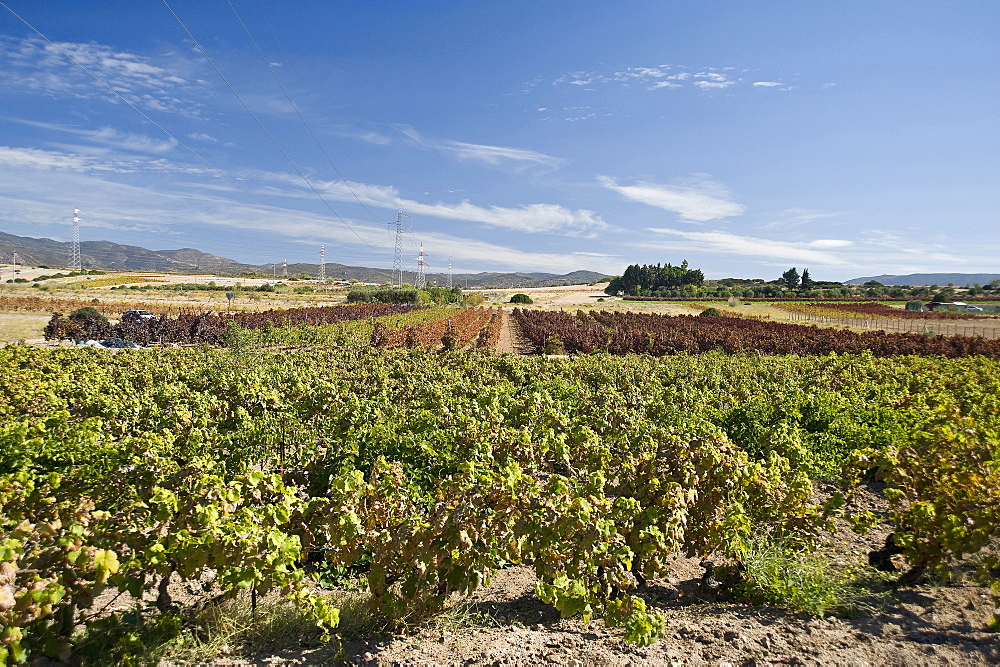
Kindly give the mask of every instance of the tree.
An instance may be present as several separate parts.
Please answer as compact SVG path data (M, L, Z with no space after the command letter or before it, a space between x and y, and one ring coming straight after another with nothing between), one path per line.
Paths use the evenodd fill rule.
M679 289L688 286L700 287L704 281L703 271L696 269L690 269L686 259L678 266L657 264L653 265L630 265L619 279L613 279L606 292L610 294L616 294L620 291L629 296L654 296L659 289Z
M95 320L106 324L108 322L107 318L92 306L84 306L73 311L68 315L68 319L79 322L84 322L88 320Z
M936 292L932 298L934 301L941 302L950 302L954 300L955 296L955 289L950 286L943 288Z
M800 285L800 277L797 268L793 267L781 274L780 284L781 283L789 289L794 290Z
M625 295L637 295L642 286L641 277L641 270L639 265L629 265L621 278L621 286Z
M803 290L809 290L816 286L816 284L809 274L808 269L804 269L801 276L801 286Z
M605 293L612 296L617 296L623 291L623 280L621 276L616 276L612 277L608 285L604 290Z

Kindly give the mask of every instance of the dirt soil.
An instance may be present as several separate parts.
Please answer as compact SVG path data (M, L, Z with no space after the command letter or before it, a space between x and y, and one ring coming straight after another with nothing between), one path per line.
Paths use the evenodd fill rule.
M733 665L955 665L1000 664L1000 634L986 630L994 605L988 588L963 584L961 576L950 586L923 585L892 590L882 597L872 597L851 616L812 617L778 608L709 601L701 581L704 571L698 560L678 557L662 579L648 582L647 603L666 617L667 634L648 648L625 643L623 630L606 627L602 621L561 620L556 609L538 600L533 591L536 579L530 567L513 567L497 572L490 584L467 599L463 623L433 625L397 635L344 642L346 662L359 665ZM860 537L841 522L836 533L827 538L822 548L836 566L866 562L868 552L882 547L888 532L887 527ZM332 646L300 652L285 653L257 659L254 664L331 664L335 661ZM863 510L884 511L887 505L876 489L865 489L856 501Z
M996 664L1000 659L1000 637L983 629L993 606L985 590L976 587L918 588L901 590L877 613L859 618L811 618L772 608L701 602L698 598L701 570L693 560L679 560L673 576L652 586L653 607L666 615L668 631L665 637L647 648L624 643L622 631L608 628L600 621L559 620L557 612L533 597L534 574L523 567L500 572L488 588L475 595L474 603L482 613L496 618L500 626L449 631L425 630L415 634L345 643L346 655L350 663L365 665L504 665L547 664L586 665L772 665L863 665ZM299 657L301 665L324 659L319 655Z

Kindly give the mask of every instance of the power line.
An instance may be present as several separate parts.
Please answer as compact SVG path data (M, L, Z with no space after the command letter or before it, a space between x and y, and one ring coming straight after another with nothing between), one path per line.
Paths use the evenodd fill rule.
M293 223L295 220L265 201L225 171L215 165L149 116L70 54L0 0L0 5L52 47L85 72L117 98L137 113L144 119L186 150L216 173L224 177L237 188L251 197L269 210ZM366 245L378 252L378 249L365 241Z
M333 208L291 159L257 117L214 62L206 51L171 7L166 0L161 1L209 63L260 129L299 176L335 217L336 217L363 243L374 249L372 245L365 239L337 212Z
M246 34L261 60L293 109L314 142L338 176L358 202L375 223L380 224L377 219L354 190L348 181L341 173L324 148L279 79L273 68L263 53L231 1L227 0L227 3Z

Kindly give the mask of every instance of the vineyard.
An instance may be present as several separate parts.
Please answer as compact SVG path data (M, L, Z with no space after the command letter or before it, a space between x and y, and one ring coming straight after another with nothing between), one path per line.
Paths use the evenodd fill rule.
M47 340L68 339L72 340L117 337L143 345L173 343L204 343L221 346L232 324L249 331L288 327L303 326L312 327L407 313L414 310L413 306L390 304L357 304L351 305L285 309L256 312L186 314L173 318L164 316L136 321L124 321L114 325L96 318L72 319L55 312L43 333Z
M940 320L981 320L981 316L967 314L930 311L910 311L892 307L879 303L839 303L815 302L813 303L788 303L781 306L784 310L812 315L863 318L935 319Z
M66 312L88 306L93 307L105 315L111 315L115 316L126 310L134 308L140 308L156 313L160 313L163 307L162 303L133 300L113 301L96 299L45 297L34 295L20 295L14 296L0 295L0 311L11 312L25 311L50 313L55 311Z
M147 276L107 276L107 277L85 280L81 284L87 288L94 288L107 287L140 283L164 283L169 282L163 279Z
M807 551L837 516L848 516L860 531L881 519L850 504L863 476L876 466L889 487L890 515L910 580L947 571L970 556L986 578L998 562L982 548L998 537L997 415L1000 411L1000 367L993 360L857 355L810 357L727 356L719 353L667 358L596 355L571 360L381 349L366 345L330 350L268 352L246 345L226 350L204 348L157 349L110 357L91 349L42 350L15 346L0 349L0 659L10 663L45 655L67 660L100 638L100 662L123 660L140 649L134 625L146 618L167 636L185 627L170 582L187 583L204 598L197 605L277 590L328 633L338 630L337 582L359 586L386 630L417 622L481 587L505 567L528 566L537 576L536 595L565 616L600 617L634 643L648 644L667 632L666 620L645 592L678 554L719 559L740 566L762 536ZM451 324L456 346L473 336L491 336L496 313L484 309ZM93 601L108 589L127 592L136 609L99 612ZM817 501L813 479L833 480L841 490ZM754 597L763 583L743 573L739 589ZM590 324L572 316L564 326L561 335ZM393 316L404 332L419 312ZM432 342L430 329L409 336Z
M386 349L398 347L443 349L448 350L463 349L473 344L480 350L494 350L499 340L503 313L500 309L470 308L448 314L452 316L421 324L412 324L394 330L382 322L375 322L370 339L371 346Z
M878 357L918 354L957 357L973 355L1000 358L1000 340L979 337L927 335L913 333L859 332L733 317L671 316L630 312L578 312L574 315L557 311L515 309L514 315L524 336L541 352L556 338L567 353L583 353L605 351L614 354L644 353L659 356L687 353L694 354L716 351L729 353L758 352L765 354L787 354L810 355L870 353Z

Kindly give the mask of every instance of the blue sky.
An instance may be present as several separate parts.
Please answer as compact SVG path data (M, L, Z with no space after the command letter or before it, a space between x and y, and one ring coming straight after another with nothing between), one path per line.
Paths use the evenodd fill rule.
M407 214L404 265L412 270L422 241L432 271L446 269L450 257L456 271L621 272L627 264L688 261L710 277L777 277L786 267L808 268L813 278L836 280L885 273L998 271L1000 215L1000 4L993 1L933 2L665 2L519 1L323 2L303 0L142 0L138 2L1 0L52 43L0 6L0 230L21 235L69 240L73 207L81 208L81 237L163 249L190 247L247 262L318 262L322 243L329 263L392 267L396 209ZM68 58L67 53L113 90L114 94Z

